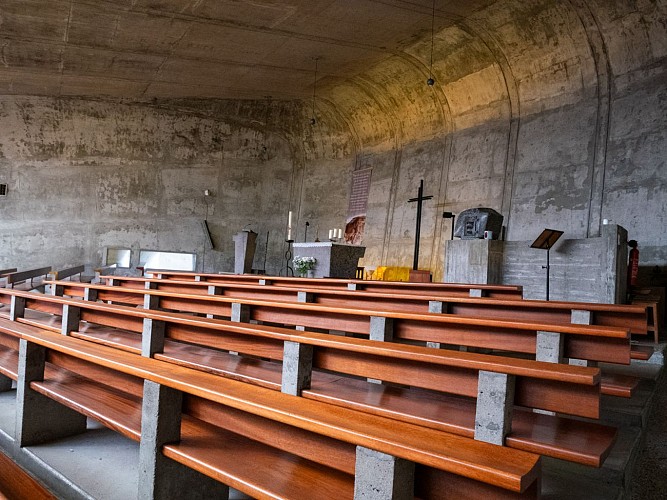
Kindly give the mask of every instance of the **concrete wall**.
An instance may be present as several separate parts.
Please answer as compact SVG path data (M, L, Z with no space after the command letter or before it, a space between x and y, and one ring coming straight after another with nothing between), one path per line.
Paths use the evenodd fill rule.
M306 219L322 236L328 227L343 227L352 169L373 167L366 227L366 265L411 265L416 207L406 201L415 195L421 178L433 200L424 204L420 266L432 269L436 280L442 279L444 242L450 235L450 221L442 220L441 213L486 205L505 215L506 235L510 241L532 241L546 226L564 230L566 240L599 236L603 217L623 226L640 245L642 269L667 273L667 135L667 0L489 0L472 16L461 20L450 5L440 6L433 60L434 87L426 86L431 46L429 35L405 42L403 51L350 79L323 86L317 100L315 127L299 103L244 101L132 103L31 97L0 97L0 182L8 182L11 194L1 202L0 267L100 261L98 248L109 245L198 252L207 270L232 270L233 234L248 223L259 233L257 259L263 260L266 231L270 231L266 268L270 273L280 270L287 210L296 212L297 239L302 239ZM208 207L216 250L204 253L200 223ZM206 201L201 194L208 187L215 195Z
M259 233L255 267L263 266L268 232L267 271L278 273L285 248L284 241L288 210L300 205L291 201L295 183L299 164L303 165L306 157L295 153L287 138L262 127L243 126L231 120L203 115L193 106L123 104L77 99L58 99L27 97L7 97L0 99L0 182L8 183L8 195L0 199L0 266L25 268L49 265L59 268L82 263L102 264L104 246L130 247L133 251L132 266L137 266L139 249L198 253L198 269L233 270L233 234L248 224ZM332 205L345 205L346 189L326 191ZM208 251L201 223L207 216L215 248Z

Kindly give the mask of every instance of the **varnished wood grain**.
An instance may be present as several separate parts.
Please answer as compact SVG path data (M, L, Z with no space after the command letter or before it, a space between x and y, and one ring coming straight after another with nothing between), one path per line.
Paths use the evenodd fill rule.
M56 496L51 493L35 479L3 453L0 453L0 497L10 500L55 500Z

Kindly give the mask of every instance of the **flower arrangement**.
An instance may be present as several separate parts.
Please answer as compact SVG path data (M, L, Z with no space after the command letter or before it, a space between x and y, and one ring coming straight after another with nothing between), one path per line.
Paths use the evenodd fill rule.
M314 269L315 265L316 265L317 261L315 257L306 257L294 256L293 263L295 268L299 275L304 275L310 270Z

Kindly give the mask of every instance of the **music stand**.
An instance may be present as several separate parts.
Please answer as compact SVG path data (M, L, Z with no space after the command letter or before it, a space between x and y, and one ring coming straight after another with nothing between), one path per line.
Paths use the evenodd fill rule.
M546 300L549 301L550 297L550 250L558 240L564 233L563 231L548 229L544 229L542 233L538 237L531 245L531 248L541 249L547 251L547 265L541 267L546 270Z

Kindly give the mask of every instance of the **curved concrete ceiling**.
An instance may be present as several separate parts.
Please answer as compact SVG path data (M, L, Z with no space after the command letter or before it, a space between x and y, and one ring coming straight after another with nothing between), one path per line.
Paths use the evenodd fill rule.
M273 100L302 100L308 110L313 91L314 58L319 58L317 114L339 114L338 123L346 123L357 147L391 146L496 121L509 122L531 113L578 102L583 97L603 97L609 93L610 74L623 75L665 56L667 7L665 0L633 2L626 0L436 0L435 43L431 46L431 0L3 0L0 7L0 94L111 97L143 100L196 98ZM426 86L432 49L435 87Z

